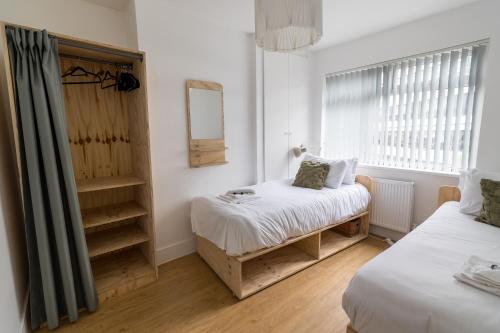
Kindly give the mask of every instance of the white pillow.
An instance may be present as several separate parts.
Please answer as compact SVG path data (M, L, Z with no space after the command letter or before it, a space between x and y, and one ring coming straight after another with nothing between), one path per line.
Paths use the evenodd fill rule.
M473 169L471 170L461 170L459 176L459 180L458 187L461 193L463 193L464 190L465 180L467 176Z
M322 157L316 156L308 153L304 155L304 161L313 161L330 164L330 170L326 179L325 187L336 188L343 184L353 185L356 177L356 168L358 164L358 158L353 158L346 160L330 160ZM336 184L339 180L340 178L340 183Z
M312 161L324 163L328 163L328 164L333 161L331 160L329 160L312 154L308 153L307 152L304 156L303 161Z
M350 185L355 184L356 168L357 170L358 159L356 158L353 158L345 160L347 164L347 170L344 177L343 183L346 184Z
M500 181L500 173L486 172L475 169L471 169L460 173L459 186L461 193L460 208L460 212L465 214L478 215L482 208L483 198L480 183L481 179L488 179L496 181Z
M341 186L344 179L345 179L345 175L348 168L347 162L343 160L340 160L336 161L332 161L328 164L330 164L330 169L324 186L335 189Z

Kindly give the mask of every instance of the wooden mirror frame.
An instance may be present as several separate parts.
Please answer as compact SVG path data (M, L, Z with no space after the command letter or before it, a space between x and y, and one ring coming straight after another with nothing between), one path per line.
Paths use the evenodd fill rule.
M186 105L187 121L189 153L189 161L191 169L206 166L210 166L226 164L228 163L225 158L225 149L226 151L224 136L224 112L223 89L222 83L194 80L186 80ZM190 97L189 92L190 88L195 88L199 89L220 91L222 100L221 102L222 124L222 139L193 139L191 131Z

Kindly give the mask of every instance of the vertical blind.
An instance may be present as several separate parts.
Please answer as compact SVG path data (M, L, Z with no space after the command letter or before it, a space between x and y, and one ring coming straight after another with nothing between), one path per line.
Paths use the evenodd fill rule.
M325 80L325 107L323 117L323 147L326 157L333 158L357 156L363 163L375 165L454 172L472 166L471 152L476 147L478 120L478 94L480 90L482 68L486 44L459 48L449 51L398 60L378 66L327 76Z

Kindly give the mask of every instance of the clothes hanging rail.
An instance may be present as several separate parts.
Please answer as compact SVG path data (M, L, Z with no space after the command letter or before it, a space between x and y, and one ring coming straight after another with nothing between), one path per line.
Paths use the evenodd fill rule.
M112 65L123 69L133 69L133 64L131 63L123 63L104 60L93 58L73 55L61 53L58 55L62 58L74 59L82 61L97 63Z
M77 48L104 53L117 56L125 57L130 59L135 60L143 61L143 55L141 54L125 50L120 50L98 45L85 43L84 41L77 41L66 38L62 36L59 36L49 32L49 35L57 39L59 44L65 46ZM5 25L6 29L13 30L18 27L20 28L31 29L19 25L9 24Z
M405 57L392 59L387 61L352 68L335 72L325 74L324 77L326 78L347 73L371 68L376 67L382 66L396 62L408 60L410 59L423 57L431 55L438 53L442 53L455 50L460 48L476 46L484 45L488 45L491 39L487 38L485 39L479 40L467 43L457 45L432 51L422 53Z
M92 51L95 51L109 54L119 56L130 58L134 60L138 60L143 61L143 57L141 54L130 52L123 50L111 49L101 46L94 45L90 44L87 44L57 36L51 35L56 38L57 38L60 45L64 45L66 46L84 49Z

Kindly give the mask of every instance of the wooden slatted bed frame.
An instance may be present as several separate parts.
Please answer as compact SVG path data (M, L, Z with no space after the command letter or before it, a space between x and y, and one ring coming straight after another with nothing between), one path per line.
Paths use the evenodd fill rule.
M197 236L197 250L199 254L233 292L238 299L243 299L312 265L338 252L363 240L368 237L369 221L369 208L360 214L304 235L292 238L279 245L238 256L230 256L207 239ZM345 237L331 230L341 224L360 218L360 233L351 237ZM355 180L366 187L371 194L372 191L372 181L370 177L358 175Z
M443 204L446 202L451 201L460 201L461 197L461 194L459 188L455 186L441 186L439 189L438 193L437 208L438 208ZM346 328L346 333L358 333L357 331L352 328L351 324L348 324Z

